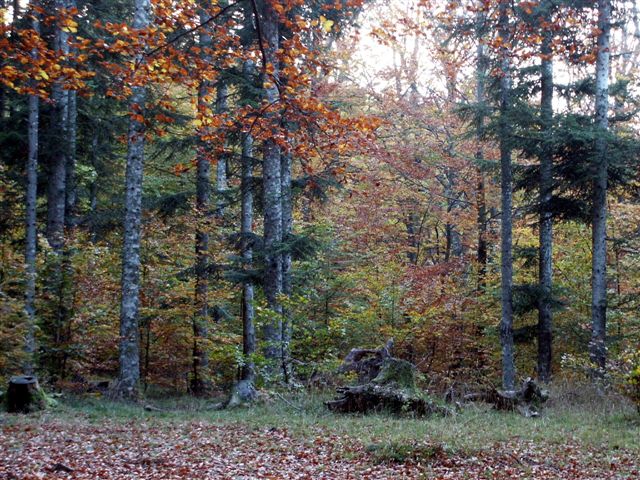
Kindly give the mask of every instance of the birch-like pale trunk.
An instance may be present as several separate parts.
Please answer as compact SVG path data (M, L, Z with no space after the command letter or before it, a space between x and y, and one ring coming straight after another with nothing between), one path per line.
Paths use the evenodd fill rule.
M552 351L552 318L553 232L553 214L551 205L553 189L553 179L552 175L553 159L552 135L553 131L553 94L554 90L552 48L553 33L548 28L543 34L541 46L541 121L542 127L541 134L539 196L540 209L539 218L539 282L541 293L538 306L538 351L537 366L539 379L544 382L549 382L551 375ZM551 5L547 4L545 20L550 23L550 11Z
M595 122L600 133L595 144L595 149L592 209L592 301L591 313L592 333L589 351L591 360L602 371L606 366L607 353L606 342L607 278L607 249L606 245L607 225L607 199L608 177L607 141L606 136L609 126L608 116L609 100L609 85L610 63L611 0L598 0L598 25L599 33L597 41L596 76L595 115Z
M126 171L125 211L124 222L122 263L120 331L119 370L118 383L114 393L116 397L124 399L134 399L138 397L140 376L139 315L140 265L143 167L144 161L144 124L132 117L129 122L127 163ZM151 9L150 0L135 0L134 29L142 30L150 27ZM137 113L143 112L147 94L147 88L143 86L133 86L130 101L130 111ZM143 56L142 52L134 59L137 64L143 63Z
M512 233L512 197L511 130L508 117L510 106L511 84L511 68L507 43L511 37L509 23L508 2L501 0L499 7L499 33L503 41L503 45L499 51L501 64L500 79L500 101L499 138L501 181L501 310L500 335L502 351L502 385L505 390L513 390L515 386L515 370L514 355L512 294L513 284Z

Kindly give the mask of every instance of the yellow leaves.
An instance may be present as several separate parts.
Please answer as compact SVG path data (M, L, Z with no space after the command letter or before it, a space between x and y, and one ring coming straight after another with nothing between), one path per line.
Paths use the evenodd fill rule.
M320 17L320 23L321 27L326 33L330 32L335 22L332 20L327 19L327 18L322 15Z
M66 18L61 26L61 30L68 33L77 33L77 29L78 25L73 19L69 18Z
M49 76L45 70L41 69L40 69L38 73L36 75L36 79L41 80L49 80L50 77Z

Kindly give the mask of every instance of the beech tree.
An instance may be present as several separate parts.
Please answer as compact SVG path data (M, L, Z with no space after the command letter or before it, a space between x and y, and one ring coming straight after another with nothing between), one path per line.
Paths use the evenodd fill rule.
M139 326L140 259L142 208L142 187L145 140L145 131L144 120L141 115L145 108L147 89L144 85L133 85L129 106L130 115L126 169L125 211L123 227L122 269L121 292L119 373L118 382L114 394L128 400L137 398L140 378ZM142 32L151 25L151 4L149 0L135 0L135 8L132 28ZM135 65L140 66L144 60L144 52L139 52L135 58Z

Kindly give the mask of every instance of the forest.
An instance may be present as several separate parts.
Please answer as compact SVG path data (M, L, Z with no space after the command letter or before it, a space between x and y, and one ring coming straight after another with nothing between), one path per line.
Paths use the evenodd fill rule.
M439 478L640 479L640 283L640 1L623 0L0 0L0 477L10 479L61 478L361 479Z

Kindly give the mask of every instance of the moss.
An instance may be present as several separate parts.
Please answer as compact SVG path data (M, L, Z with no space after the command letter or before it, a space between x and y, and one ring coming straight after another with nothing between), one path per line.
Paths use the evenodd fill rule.
M416 390L416 369L413 364L404 360L393 358L388 358L383 363L380 371L378 375L372 382L379 385L389 386L412 392Z

